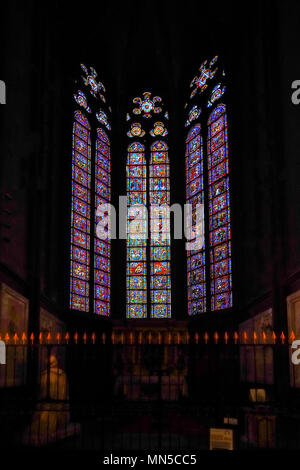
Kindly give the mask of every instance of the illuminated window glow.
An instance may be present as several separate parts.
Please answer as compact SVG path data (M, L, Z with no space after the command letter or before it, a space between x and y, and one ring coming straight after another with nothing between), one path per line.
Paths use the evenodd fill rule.
M91 150L90 125L87 119L80 111L76 111L74 115L73 136L72 178L71 222L71 261L70 290L71 294L70 299L70 308L86 312L89 310L89 280L90 258L90 198L91 176Z
M189 132L186 141L186 185L187 203L192 204L192 225L195 225L195 213L197 204L204 204L203 160L203 147L200 124L196 124ZM202 250L193 250L187 251L188 293L188 311L189 315L194 315L206 311L206 287L205 264L205 239Z
M211 310L217 310L232 307L232 285L231 262L231 239L230 216L229 162L228 157L228 145L227 122L226 108L224 104L219 104L211 114L208 120L208 141L207 145L208 163L209 207L209 224L211 276Z

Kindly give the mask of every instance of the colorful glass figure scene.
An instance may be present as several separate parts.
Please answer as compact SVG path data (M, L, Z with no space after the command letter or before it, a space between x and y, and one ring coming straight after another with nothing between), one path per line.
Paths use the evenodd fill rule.
M127 195L128 215L127 219L128 227L127 252L127 318L171 318L171 283L170 250L170 225L166 215L150 209L155 205L168 204L170 200L169 162L167 143L162 138L167 136L168 132L163 121L149 121L157 114L162 112L162 99L158 97L151 98L151 92L144 92L141 98L136 98L132 101L140 106L133 109L135 116L146 117L151 124L146 140L142 143L134 142L129 145L127 156ZM127 134L129 138L143 137L146 133L141 123L133 122ZM149 208L150 220L143 218L143 213L137 214L135 205L144 204ZM130 114L125 119L129 120ZM164 114L168 118L166 110Z
M133 109L133 113L137 115L142 115L142 117L149 119L152 117L152 112L156 114L161 113L162 109L160 104L163 100L158 96L156 96L151 99L151 92L144 92L143 94L143 98L137 97L133 99L133 103L139 105Z
M71 251L70 284L70 309L88 312L93 308L93 313L105 316L110 316L110 240L97 236L97 229L105 233L107 224L105 220L102 228L101 223L101 215L97 216L97 207L101 204L110 202L110 140L104 128L100 127L94 129L96 138L93 146L92 141L92 121L110 130L107 113L99 107L100 100L105 103L105 86L99 81L96 70L81 63L81 70L85 73L82 78L89 95L80 90L74 94L74 99L77 106L89 113L89 120L80 109L75 109L73 129L72 186L71 217ZM95 210L91 214L91 203L93 197ZM92 285L90 273L93 272L93 285ZM95 176L91 182L91 173Z
M188 114L188 118L185 124L185 127L187 127L195 120L200 116L201 112L201 108L197 108L199 107L196 105L194 105L191 109Z
M191 82L193 102L191 106L186 105L185 175L186 191L186 201L191 208L186 227L190 234L205 233L203 245L186 251L187 263L187 295L188 315L192 316L209 311L223 310L232 307L231 222L227 109L225 104L220 102L226 91L225 80L217 66L218 56L210 60L204 60L199 69L199 73ZM168 132L166 121L169 117L161 98L148 91L133 99L133 107L126 115L128 138L126 168L127 214L126 273L126 317L130 319L153 318L171 318L171 249L170 216L161 206L170 204L170 158L167 140ZM75 104L72 143L71 251L70 270L70 308L103 316L110 316L111 294L111 244L108 236L109 220L106 212L97 211L100 206L111 201L111 170L109 109L105 103L105 89L94 68L81 64L84 91L78 90L73 94ZM204 207L204 219L198 220L198 206ZM139 205L147 206L147 215L143 211Z
M192 91L190 96L191 98L195 96L197 92L202 93L208 86L208 81L212 79L215 75L218 69L217 67L213 68L218 59L218 56L216 56L208 63L207 59L202 63L199 69L200 74L194 77L190 85L191 89L193 86L194 88Z
M226 309L232 307L231 235L229 165L227 119L226 108L224 104L215 104L226 93L226 87L219 82L216 84L213 78L217 81L220 76L222 80L226 73L220 73L215 65L218 59L217 55L210 62L204 61L199 69L200 75L195 77L191 83L191 87L194 87L191 97L195 96L198 91L198 101L188 112L186 127L190 126L192 122L197 121L187 134L186 143L186 194L187 202L192 203L193 211L198 203L204 204L205 214L205 222L208 234L202 250L197 251L191 250L188 254L187 266L188 274L188 311L190 316L209 310L213 311ZM202 112L200 106L206 102L206 108L213 108L209 115ZM192 212L191 225L197 220ZM203 142L204 135L207 142ZM204 96L203 91L207 90Z
M143 137L145 134L145 132L142 128L141 124L139 123L132 123L131 126L130 130L127 132L127 136L130 137Z

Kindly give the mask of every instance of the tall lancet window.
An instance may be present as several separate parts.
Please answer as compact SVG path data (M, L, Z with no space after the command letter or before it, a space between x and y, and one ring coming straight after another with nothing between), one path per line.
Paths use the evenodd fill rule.
M232 307L231 233L229 166L228 135L226 105L220 102L220 98L224 103L225 83L225 73L220 60L216 56L210 62L204 61L199 70L199 74L192 80L191 85L192 90L188 104L186 104L187 118L185 125L188 130L186 140L186 201L192 205L193 216L192 223L196 225L195 210L197 204L204 204L204 236L202 248L198 251L194 250L189 251L187 264L188 276L188 312L190 316L208 311L217 311Z
M144 92L142 98L136 98L132 101L135 105L132 114L127 114L129 129L127 134L130 139L135 141L128 146L127 153L127 202L128 206L127 251L127 318L171 318L171 277L170 254L170 227L168 206L170 202L169 161L169 151L166 139L167 133L166 122L169 114L163 110L162 99L158 96L151 98L151 92Z
M203 145L200 124L195 124L188 133L186 141L186 187L187 203L192 206L193 216L196 212L196 208L197 204L204 204L203 158ZM188 314L192 315L200 311L206 311L206 298L205 245L205 237L201 248L187 251L188 275ZM192 218L191 224L195 226L197 221Z
M70 294L70 309L107 316L110 316L110 242L107 238L98 236L97 226L101 217L96 211L100 204L110 203L110 143L109 134L110 128L109 119L110 109L106 104L106 91L104 85L99 81L97 73L93 67L88 68L81 63L81 79L76 84L74 95L73 151L72 156L72 184L71 207Z

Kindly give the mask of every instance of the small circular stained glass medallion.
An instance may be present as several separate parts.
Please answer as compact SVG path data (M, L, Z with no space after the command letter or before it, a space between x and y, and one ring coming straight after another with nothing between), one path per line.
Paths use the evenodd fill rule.
M149 100L145 100L142 105L141 108L145 113L150 113L153 108L153 102Z

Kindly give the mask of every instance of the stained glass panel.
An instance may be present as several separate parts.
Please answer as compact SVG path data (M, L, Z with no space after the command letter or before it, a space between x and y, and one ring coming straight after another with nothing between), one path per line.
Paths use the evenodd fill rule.
M220 104L214 110L210 116L208 122L208 141L207 145L208 163L209 203L209 222L210 244L210 254L211 272L210 276L211 290L211 310L219 310L232 307L232 285L231 262L231 246L229 182L228 141L226 108L224 104Z
M91 172L91 153L90 124L81 111L75 111L74 115L73 136L72 178L71 224L71 255L70 278L70 308L83 311L88 313L89 307L89 279L90 259L89 255L90 247L90 200Z
M196 208L198 204L204 204L203 171L203 148L200 124L196 124L190 131L187 136L186 143L186 202L192 206L191 215L187 223L187 227L189 231L196 230L198 221L196 219ZM187 269L188 277L187 281L188 289L188 314L193 315L206 312L206 289L205 266L205 241L201 250L187 250Z
M151 151L149 169L149 197L151 206L150 215L150 286L151 310L151 318L171 318L171 281L170 258L170 215L168 209L158 208L154 209L153 205L170 204L170 191L169 172L168 147L166 143L162 141L156 141L151 147Z
M147 172L144 146L138 142L134 142L128 147L127 168L126 166L127 180L127 310L126 314L127 318L147 318L147 266L146 262L147 238L147 223L144 212L134 205L146 204L146 180Z
M95 313L104 316L110 316L110 239L103 236L104 239L99 238L99 233L103 234L107 234L108 223L106 217L102 218L96 214L95 219L94 250L94 307ZM110 203L111 198L110 179L110 142L106 132L102 129L98 127L97 132L95 162L95 213L100 205ZM97 224L101 225L101 230L98 229L98 236L96 233Z

